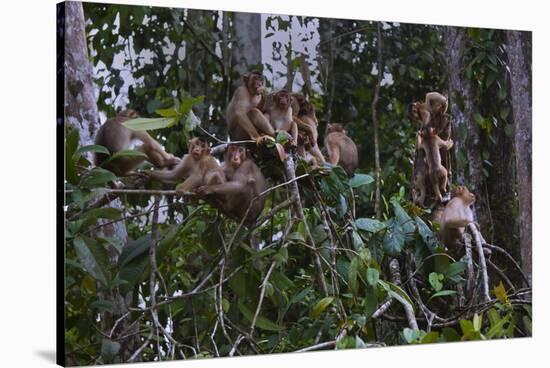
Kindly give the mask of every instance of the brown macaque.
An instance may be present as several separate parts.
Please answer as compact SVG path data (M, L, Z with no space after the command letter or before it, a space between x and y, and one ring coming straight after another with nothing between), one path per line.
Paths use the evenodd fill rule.
M440 238L447 247L453 256L459 257L458 251L461 244L462 236L467 225L474 222L473 213L470 207L475 201L475 195L469 191L467 187L463 186L459 186L452 192L452 198L441 213L436 219L440 224Z
M424 151L428 168L428 173L435 197L436 201L442 202L442 192L445 193L447 188L448 172L441 162L441 147L448 151L453 145L453 141L449 139L445 141L435 134L435 128L425 128L420 131L419 136L420 139L418 143Z
M217 183L205 184L197 189L197 194L204 196L208 199L218 200L218 204L223 213L230 217L240 220L246 215L244 225L248 227L254 224L264 208L265 200L265 195L253 202L251 200L267 189L267 182L259 168L252 160L248 158L246 148L236 145L230 145L227 149L224 162L222 166L226 181L222 183ZM253 204L247 215L246 213L251 203Z
M411 119L420 122L423 127L428 126L431 121L432 115L436 113L444 114L447 110L448 106L448 102L447 97L437 92L428 92L425 97L425 101L419 101L409 104L408 109L408 113Z
M188 143L188 154L184 155L179 164L173 170L154 170L148 174L154 179L165 182L177 182L185 179L183 182L176 186L176 190L180 195L192 191L201 186L215 184L219 184L225 182L225 176L222 167L219 163L210 153L210 149L206 141L202 138L192 138Z
M310 136L303 131L298 131L298 143L297 147L296 154L304 159L309 165L314 167L319 165L319 163L315 157L310 153L312 146L310 140ZM324 158L323 161L324 163Z
M255 139L258 143L265 139L263 135L267 135L273 137L275 136L275 132L270 123L268 118L265 117L258 107L264 98L264 79L261 73L255 72L251 72L241 76L242 84L235 91L227 107L226 114L229 135L232 140L242 140Z
M117 116L109 119L102 125L97 134L95 141L96 144L106 147L112 155L123 150L131 149L134 141L141 141L141 145L136 147L136 149L146 154L150 162L156 167L161 168L174 166L181 161L171 154L164 151L163 147L145 131L134 131L124 126L123 123L131 119L140 117L137 112L130 109L119 112ZM123 176L134 170L144 162L144 157L139 157L123 156L110 160L108 155L100 153L95 153L95 164L113 172L116 176Z
M279 132L285 132L290 134L289 138L291 145L295 147L297 145L298 133L298 128L293 116L293 111L292 106L293 98L292 94L285 90L281 90L268 95L263 111L265 116L269 121L274 130L276 135Z
M413 169L412 190L412 195L413 203L423 207L425 202L427 192L427 188L429 184L428 175L428 169L425 158L426 156L424 151L421 146L421 138L419 133L417 133L417 140L415 153L415 157Z
M293 94L294 100L297 101L298 107L298 115L296 121L298 126L298 130L306 133L309 137L309 144L308 153L313 156L318 165L325 163L325 160L318 145L318 121L316 115L315 107L311 102L307 101L302 94ZM293 112L295 108L293 104Z
M327 126L324 144L327 150L328 156L328 162L334 165L341 165L348 175L352 175L354 171L358 166L358 153L356 145L351 138L347 136L347 131L343 128L342 124L335 123L331 124L329 123Z

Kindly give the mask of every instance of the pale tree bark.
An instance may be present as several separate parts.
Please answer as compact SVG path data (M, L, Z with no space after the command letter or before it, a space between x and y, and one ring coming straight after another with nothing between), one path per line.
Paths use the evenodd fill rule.
M465 71L469 61L466 57L465 52L468 47L468 37L464 28L454 27L447 27L445 36L449 89L450 109L452 125L454 134L453 138L456 161L456 172L457 184L465 184L476 196L476 201L474 205L476 220L481 227L482 234L486 234L491 231L492 227L489 207L488 206L485 180L482 168L483 166L479 126L475 122L473 118L475 110L473 99L471 82L467 79ZM462 155L466 156L463 162L458 158ZM461 136L460 131L465 131L467 136Z
M261 65L261 14L235 12L233 15L233 31L235 42L232 43L233 70L241 75L249 71L252 66ZM238 84L238 79L235 83Z
M65 2L65 23L64 30L65 62L64 67L65 89L64 111L66 124L80 131L80 145L92 144L100 125L96 100L96 87L93 81L92 68L88 58L88 52L85 37L85 21L82 4L78 2ZM107 293L102 293L101 298L113 301L113 312L102 314L102 328L107 332L111 331L117 319L126 314L132 301L131 293L125 296L121 295L116 288ZM126 228L124 222L117 222L110 225L104 226L93 235L100 237L114 237L126 244L128 239ZM132 337L120 342L121 346L119 358L121 363L128 359L137 341L136 337ZM125 322L118 324L113 336L116 337L121 331L126 330L125 335L130 333ZM110 259L112 263L117 263L117 252L110 249ZM119 199L110 203L110 207L123 208Z
M507 31L507 50L508 60L511 76L511 89L514 124L514 141L519 194L520 220L520 250L523 270L531 283L532 273L532 122L531 65L531 58L530 54L531 36L530 32Z

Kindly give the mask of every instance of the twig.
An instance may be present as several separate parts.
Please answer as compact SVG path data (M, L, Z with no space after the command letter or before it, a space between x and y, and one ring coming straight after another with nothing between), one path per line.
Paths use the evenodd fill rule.
M469 298L472 294L472 290L474 281L474 271L473 266L472 249L471 238L470 234L464 232L463 237L463 241L465 246L466 266L466 293Z
M393 283L397 285L401 285L401 279L399 262L396 258L392 258L389 263L390 273ZM418 325L415 317L413 308L411 304L407 302L402 303L405 310L405 312L408 322L410 328L414 330L418 330Z
M511 281L500 268L493 263L490 259L487 259L486 261L488 265L490 265L499 275L505 282L509 287L511 290L515 290L516 289L512 282Z
M275 259L271 264L261 286L261 290L259 298L257 307L253 318L251 323L249 335L252 337L253 335L255 325L261 309L265 293L265 289L266 289L269 278L277 262ZM281 248L286 248L287 244L289 243L285 243Z
M488 248L492 250L495 250L505 255L512 263L520 273L524 281L528 284L529 284L527 276L526 276L521 267L515 259L505 250L501 247L491 244L484 242L483 246Z
M147 337L145 341L132 355L127 361L128 362L133 362L140 354L143 350L150 342L152 338L153 334L153 329L151 328L149 336Z

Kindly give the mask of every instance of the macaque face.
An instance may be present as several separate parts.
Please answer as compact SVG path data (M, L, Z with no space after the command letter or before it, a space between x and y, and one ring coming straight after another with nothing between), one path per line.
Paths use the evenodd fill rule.
M209 154L209 148L207 144L203 139L199 138L192 138L188 143L189 153L195 160L199 160L206 155Z
M282 110L286 110L287 109L291 106L292 100L292 95L286 91L285 90L281 90L275 94L274 99L277 106L279 108Z
M243 83L245 84L250 94L255 95L259 95L263 93L264 89L264 80L262 75L258 73L249 73L242 76Z
M420 102L413 102L408 105L408 113L409 117L413 120L419 120L420 118L420 112L419 110L420 106Z
M246 158L246 152L245 148L239 146L233 145L232 145L228 147L227 151L226 158L233 168L238 168Z

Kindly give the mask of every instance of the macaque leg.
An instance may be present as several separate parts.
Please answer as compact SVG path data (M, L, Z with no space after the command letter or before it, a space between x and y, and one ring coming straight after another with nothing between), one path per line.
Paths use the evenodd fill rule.
M146 132L144 131L141 131L132 133L144 143L136 149L145 153L148 157L151 163L156 167L163 167L172 166L178 164L181 160L171 154L164 151L163 147Z
M209 186L209 191L212 193L226 195L236 194L240 194L246 190L247 185L239 181L229 181L223 183Z
M183 182L176 186L176 192L179 194L183 194L187 192L191 192L202 184L202 178L199 176L194 176L192 175Z
M205 185L214 185L221 184L226 182L225 176L221 172L217 171L213 171L215 172L206 173L204 181Z
M290 131L291 132L292 140L291 145L295 147L297 146L298 138L298 127L297 125L293 120Z
M255 108L249 111L246 115L246 118L250 123L254 131L262 133L271 136L275 136L275 132L269 121L261 111ZM257 139L259 137L259 133L253 138Z
M316 143L309 151L311 154L316 160L319 165L320 163L320 165L325 163L325 159L320 150L318 145Z

